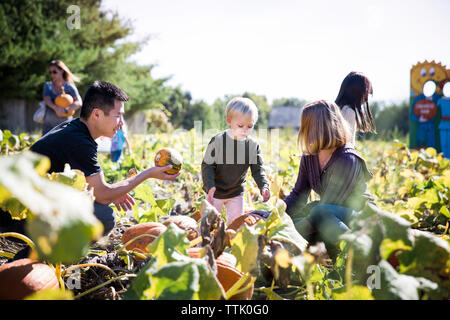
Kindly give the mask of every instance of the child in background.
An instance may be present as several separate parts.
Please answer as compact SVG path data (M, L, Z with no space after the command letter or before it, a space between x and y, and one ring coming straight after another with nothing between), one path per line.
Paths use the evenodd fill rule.
M116 162L120 159L123 150L123 146L125 142L126 143L128 152L131 156L131 147L129 142L127 138L127 132L125 124L125 122L122 127L118 130L116 132L114 136L111 140L111 161Z
M369 79L363 74L359 72L350 72L345 78L342 83L337 97L335 102L339 107L345 120L346 120L350 128L351 134L351 141L355 147L355 141L356 131L365 132L371 132L376 133L376 126L368 104L368 95L373 93L372 85Z
M226 122L231 128L214 136L208 144L202 164L203 189L207 194L207 199L220 213L225 204L227 225L244 213L244 203L243 198L245 181L249 167L265 203L270 197L269 184L263 166L262 154L258 143L250 136L258 117L258 110L253 101L247 98L238 97L231 100L226 107Z

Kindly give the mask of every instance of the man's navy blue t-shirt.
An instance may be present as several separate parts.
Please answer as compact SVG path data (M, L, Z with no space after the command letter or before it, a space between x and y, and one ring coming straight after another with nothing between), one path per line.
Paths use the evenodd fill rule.
M62 172L66 163L68 163L72 169L77 169L82 171L86 177L101 172L101 168L98 162L97 155L97 144L90 134L86 125L77 118L76 119L64 122L54 128L32 145L31 151L44 155L50 158L51 166L49 173L56 172Z

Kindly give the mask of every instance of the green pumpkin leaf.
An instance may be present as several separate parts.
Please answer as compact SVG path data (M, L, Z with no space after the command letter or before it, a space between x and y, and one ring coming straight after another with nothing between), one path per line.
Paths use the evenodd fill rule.
M33 165L43 157L28 151L17 154L0 158L0 181L2 202L0 205L4 206L8 201L5 197L5 189L12 199L17 199L17 203L24 207L32 213L27 224L27 228L30 238L34 241L40 260L45 260L51 263L71 263L75 262L87 254L90 242L100 236L103 228L101 224L93 214L93 201L87 193L79 191L71 187L51 181L37 174Z
M258 273L258 252L259 248L258 243L258 239L259 233L255 226L248 226L245 222L232 240L231 238L231 246L233 255L237 258L237 263L236 267L242 272L245 273L249 272L255 275L259 274Z
M438 284L421 277L415 277L398 273L396 271L387 261L381 260L377 267L379 267L374 275L379 277L379 285L373 288L372 289L372 294L376 300L419 300L421 293L425 292L431 294L438 291Z
M150 287L144 293L147 299L176 300L217 300L224 295L223 290L205 260L201 259L196 259L188 258L184 261L177 261L166 264L160 268L155 272L151 274L147 273L150 280Z
M188 255L187 250L190 244L189 240L187 238L187 232L179 228L173 223L171 222L168 226L166 231L153 241L147 248L153 257L156 257L158 261L157 267L161 267L167 263L175 261L178 261Z
M32 294L24 298L24 300L74 300L74 296L72 291L68 290L58 289L45 289Z

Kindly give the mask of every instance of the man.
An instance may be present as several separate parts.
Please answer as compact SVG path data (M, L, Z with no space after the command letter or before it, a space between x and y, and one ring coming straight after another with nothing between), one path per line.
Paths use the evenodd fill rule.
M155 167L147 169L132 177L114 184L109 184L105 181L103 173L97 159L97 145L95 141L98 137L105 136L111 138L123 126L124 105L129 99L126 93L116 86L107 82L95 81L87 90L81 110L80 118L65 122L54 128L40 139L31 147L32 151L42 154L50 158L51 162L50 172L62 172L66 162L73 169L79 169L85 174L88 187L92 188L95 197L94 208L94 215L103 223L105 236L114 227L115 221L113 211L108 205L114 203L118 209L130 210L135 203L133 198L128 193L145 180L151 178L166 180L173 180L180 174L169 175L163 172L173 167L171 165L163 167Z

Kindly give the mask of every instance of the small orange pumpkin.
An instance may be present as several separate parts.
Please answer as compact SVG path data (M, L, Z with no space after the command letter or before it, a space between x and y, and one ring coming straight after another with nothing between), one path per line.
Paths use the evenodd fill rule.
M199 236L198 229L199 229L197 221L192 218L188 216L178 215L173 215L175 216L171 216L166 220L163 223L166 227L172 222L179 227L179 228L188 232L188 236L187 237L190 241L195 239Z
M64 87L61 87L61 94L55 98L55 104L60 107L64 108L68 108L69 106L73 104L74 100L72 96L70 94L66 94L64 90ZM73 109L71 112L66 114L64 117L68 117L73 115L75 111Z
M161 148L157 153L155 157L155 165L160 167L170 165L174 167L164 172L171 175L178 173L181 169L182 163L183 160L181 155L177 150L170 148Z
M35 292L46 289L55 289L59 288L59 282L54 270L46 264L35 261L28 258L23 258L0 266L0 300L20 300Z
M164 232L168 229L163 224L156 222L148 222L146 223L142 223L132 226L125 231L121 238L122 244L125 244L131 240L141 235L147 234L151 236L145 236L138 239L126 246L126 250L134 251L142 253L148 253L147 247L153 240ZM141 258L136 257L137 261Z

